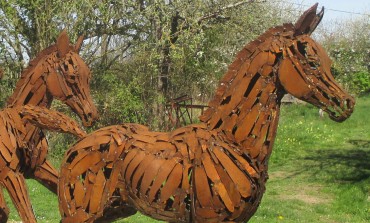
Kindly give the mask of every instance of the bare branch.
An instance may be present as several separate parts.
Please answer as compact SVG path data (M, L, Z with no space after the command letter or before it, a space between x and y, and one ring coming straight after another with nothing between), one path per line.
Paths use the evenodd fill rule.
M221 8L214 12L210 14L206 15L203 16L198 19L198 24L200 24L205 20L206 20L219 17L222 12L223 14L223 12L237 7L245 4L254 3L262 3L267 1L265 0L261 1L249 0L244 0L246 1L242 1L232 4L230 4Z

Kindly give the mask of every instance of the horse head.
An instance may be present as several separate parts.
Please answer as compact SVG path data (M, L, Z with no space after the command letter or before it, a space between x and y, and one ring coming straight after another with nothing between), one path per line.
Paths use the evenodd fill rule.
M335 80L331 72L331 61L323 48L309 36L315 29L320 22L324 13L324 8L316 15L317 3L303 14L294 26L290 36L284 42L285 46L282 51L282 58L279 65L278 76L279 80L285 91L302 100L310 103L322 109L328 113L331 119L341 122L348 118L352 113L355 102L354 98L341 88Z
M79 55L79 50L82 43L83 37L80 37L75 45L71 45L66 31L62 31L56 41L56 51L48 57L47 61L50 65L46 79L47 90L55 98L65 103L81 118L83 125L88 126L92 125L93 121L97 119L98 116L97 111L90 94L89 84L91 77L91 71Z

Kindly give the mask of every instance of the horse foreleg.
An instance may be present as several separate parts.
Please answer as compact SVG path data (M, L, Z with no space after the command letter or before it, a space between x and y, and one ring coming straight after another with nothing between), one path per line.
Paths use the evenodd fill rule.
M23 222L31 223L35 222L36 223L36 219L33 212L28 193L27 189L23 175L17 172L10 170L7 174L6 178L2 181L9 194Z
M51 191L56 194L57 192L58 176L58 171L52 166L50 162L46 160L43 164L40 165L35 169L34 176L35 179L42 184Z
M59 176L58 172L48 160L46 159L48 151L48 145L45 137L41 137L36 147L35 146L31 152L30 150L31 158L30 163L31 167L25 167L32 169L27 172L26 178L33 178L35 179L47 188L52 192L56 194L57 190L58 176Z
M4 198L4 194L3 193L2 188L0 188L0 223L6 223L8 219L9 213L9 209L6 204L6 202Z
M122 192L124 188L119 182L121 172L122 162L118 161L113 167L109 168L100 164L92 166L89 165L89 170L85 171L76 177L71 177L72 173L76 171L73 167L65 164L62 168L58 188L59 206L63 223L82 222L110 222L116 219L127 217L136 213L137 210L127 205L126 201L127 201L126 193ZM78 164L75 168L82 168Z
M105 220L103 214L113 213L118 214L113 218L117 218L132 214L132 212L125 208L127 200L125 193L122 193L125 187L118 182L122 182L122 170L123 162L120 155L124 152L126 142L124 132L127 130L119 126L111 126L99 130L85 137L68 150L62 162L58 187L59 207L62 218L62 222L91 222ZM119 209L123 210L118 213Z
M62 218L62 222L94 222L103 216L104 209L109 206L112 195L117 186L117 180L111 180L114 179L118 179L119 168L115 169L107 168L104 162L94 162L95 159L100 160L100 155L98 151L94 151L82 158L78 155L74 158L77 160L77 166L75 161L70 161L74 165L68 164L63 165L61 171L58 188L59 206ZM109 175L106 171L110 171Z

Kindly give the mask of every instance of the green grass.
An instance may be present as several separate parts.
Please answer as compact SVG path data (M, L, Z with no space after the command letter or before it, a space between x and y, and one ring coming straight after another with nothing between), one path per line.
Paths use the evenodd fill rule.
M267 189L260 207L250 222L366 222L370 222L370 127L368 118L370 105L370 97L358 99L354 114L349 119L342 123L335 123L326 117L321 120L318 116L318 110L312 106L292 105L283 107L277 137L269 167L270 179L267 184Z
M342 123L336 123L330 120L327 116L322 119L318 117L318 109L308 105L284 105L281 114L278 133L269 167L270 178L267 184L267 189L259 209L250 222L254 223L265 222L320 222L324 223L355 222L370 222L370 126L369 120L370 96L358 99L354 114L346 121ZM49 192L33 180L28 180L29 191L34 209L39 222L59 222L59 215L56 196ZM116 222L157 222L145 216L139 214ZM11 207L10 220L15 221L20 221L15 209ZM10 201L7 197L9 206L12 206Z

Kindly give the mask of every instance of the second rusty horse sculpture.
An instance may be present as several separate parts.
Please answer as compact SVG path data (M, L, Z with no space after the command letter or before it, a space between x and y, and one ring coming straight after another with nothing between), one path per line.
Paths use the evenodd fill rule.
M52 45L39 53L37 57L31 61L29 67L22 72L21 78L17 83L13 94L8 100L8 104L6 109L11 109L29 105L37 106L41 108L50 108L53 98L55 98L65 103L82 119L84 125L90 125L97 117L97 112L90 95L89 81L91 77L90 70L78 54L82 41L80 37L76 45L71 45L67 34L64 30L57 39L56 44ZM24 142L21 147L18 143L6 144L0 142L0 183L8 190L21 218L25 222L36 222L28 196L26 185L24 183L24 177L29 177L34 178L42 183L56 194L58 177L58 172L46 159L48 148L46 137L39 126L36 126L29 122L20 122L19 118L16 120L10 120L6 126L0 126L6 128L0 130L1 140L8 138L13 139L15 135L23 138L14 138L18 142ZM2 192L0 190L0 222L6 222L7 220L9 211L5 203ZM16 134L10 129L20 129L21 125L25 132L21 134ZM58 120L61 122L68 119ZM15 114L12 118L16 118Z
M21 217L23 222L36 222L33 213L31 204L28 195L23 172L28 168L24 164L24 155L23 150L30 146L26 144L30 141L30 134L27 132L26 123L42 128L62 132L71 133L81 138L87 134L79 128L78 124L67 116L61 113L37 106L29 105L24 106L18 106L10 108L6 108L0 111L0 152L1 156L0 161L1 168L0 173L0 183L8 192ZM0 222L7 222L8 210L6 210L5 202L2 192L0 195L1 206L2 205Z
M63 222L92 222L98 219L117 202L117 196L122 202L122 215L129 215L130 206L153 218L172 222L244 222L254 214L265 190L268 163L276 133L281 100L284 94L289 93L326 111L333 120L342 121L349 117L353 111L354 99L339 87L330 71L331 62L322 47L313 41L310 36L322 18L323 11L316 15L317 4L303 14L296 24L286 24L270 29L241 50L223 78L214 98L209 104L209 109L200 117L201 123L179 128L171 132L152 132L147 127L136 124L125 124L105 127L88 135L68 150L62 164L58 191L60 210Z

